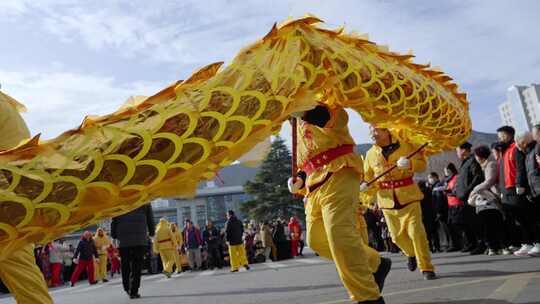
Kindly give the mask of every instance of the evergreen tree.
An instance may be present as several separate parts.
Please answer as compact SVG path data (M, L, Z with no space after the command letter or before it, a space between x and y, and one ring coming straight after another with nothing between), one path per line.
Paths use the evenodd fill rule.
M278 217L283 217L288 220L289 216L296 216L303 221L305 217L303 203L300 198L293 198L292 194L288 191L287 181L291 174L291 155L282 138L276 137L272 143L270 151L267 157L262 164L259 171L253 181L248 181L244 186L246 193L250 194L253 199L242 204L241 210L252 218L258 221L267 220L272 220Z

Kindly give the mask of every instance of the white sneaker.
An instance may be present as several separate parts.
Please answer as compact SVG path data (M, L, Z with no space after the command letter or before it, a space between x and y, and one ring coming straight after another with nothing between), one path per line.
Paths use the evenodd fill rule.
M533 248L528 252L528 255L536 257L540 257L540 243L535 243Z
M498 251L493 249L489 249L488 252L488 256L494 256L499 254L499 253Z
M512 255L512 251L507 248L503 248L505 249L502 249L502 254L505 255Z
M512 245L511 247L510 245L507 249L511 252L512 252L512 253L517 251L521 248Z
M534 247L532 245L528 244L523 244L521 248L518 251L514 252L514 255L519 256L529 256L529 251L531 251Z

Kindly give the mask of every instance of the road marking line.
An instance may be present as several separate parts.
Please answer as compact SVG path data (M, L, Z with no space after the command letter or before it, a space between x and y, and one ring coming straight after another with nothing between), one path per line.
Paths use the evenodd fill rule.
M90 291L101 288L105 285L96 285L94 286L90 286L79 290L71 291L70 289L70 293L79 293L83 292Z
M266 263L262 263L262 265L264 265L270 268L274 269L288 267L288 265L280 263L273 262L270 262Z
M141 279L141 281L144 281L156 279L162 276L159 274L154 274L152 275L143 276Z
M540 277L540 272L532 272L534 273L516 274L499 276L481 279L452 283L441 285L436 286L405 290L387 293L383 293L384 298L385 297L414 293L440 289L456 287L482 283L486 282L502 280L506 280L517 277L521 276L525 276L529 278L535 278ZM350 300L335 300L337 301L322 302L317 304L335 304L350 303Z
M323 261L319 259L312 258L309 258L305 259L296 259L295 262L303 263L308 264L316 264L323 263Z
M202 272L198 275L201 276L210 276L215 274L217 272L214 270L207 270Z
M74 287L67 286L64 288L56 289L58 290L49 291L50 294L54 294L62 292L75 291L85 288L91 287L95 287L95 286L82 283L80 283L82 284ZM70 283L68 282L68 284L72 284Z
M498 288L488 297L488 299L501 300L505 300L512 303L514 299L518 297L521 292L526 288L531 278L535 276L528 274L518 276L517 274L514 278L509 278Z

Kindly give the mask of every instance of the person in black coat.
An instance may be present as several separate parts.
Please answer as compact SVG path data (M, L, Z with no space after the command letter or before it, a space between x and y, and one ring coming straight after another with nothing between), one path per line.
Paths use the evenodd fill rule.
M465 202L462 209L464 213L465 223L467 227L465 231L468 244L462 251L465 252L469 252L473 255L479 254L483 254L487 249L483 240L481 240L481 226L480 219L477 215L474 207L467 204L471 192L476 186L484 181L484 174L480 165L474 157L471 150L472 146L469 142L466 142L455 149L459 159L462 161L459 169L459 174L455 189L455 194L461 201Z
M424 196L424 197L421 201L422 219L424 227L427 237L429 243L430 251L435 252L440 251L440 247L439 240L435 223L435 214L433 204L432 191L428 186L427 181L422 180L417 183Z
M153 236L155 231L155 226L151 204L148 204L123 215L113 218L111 225L111 237L119 241L119 248L121 260L122 278L123 288L131 299L140 298L139 290L141 278L141 273L144 256L148 250L149 242L149 236Z
M431 192L434 215L434 222L436 234L433 245L436 250L441 251L441 241L439 236L442 235L444 239L446 245L446 249L452 248L451 237L449 228L447 224L448 218L448 205L447 196L445 192L446 186L444 182L440 180L439 175L435 172L431 172L428 177L428 183L427 185Z
M250 269L247 258L244 244L243 239L244 229L243 224L235 215L234 210L229 210L227 213L227 221L225 225L225 238L227 242L229 248L229 252L231 268L231 272L237 272L240 266L244 266L248 270Z
M523 154L524 158L523 164L527 181L525 193L529 197L524 200L518 205L513 207L511 210L515 220L519 222L522 232L522 247L513 254L520 256L540 256L540 233L535 221L535 211L533 202L538 202L540 187L539 165L536 160L536 152L535 150L536 144L530 132L524 132L516 136L516 145L519 151Z
M222 259L220 249L220 233L218 229L214 226L212 221L208 219L207 223L206 228L203 233L204 242L207 248L208 256L210 259L209 268L213 269L216 267L220 269L222 268Z

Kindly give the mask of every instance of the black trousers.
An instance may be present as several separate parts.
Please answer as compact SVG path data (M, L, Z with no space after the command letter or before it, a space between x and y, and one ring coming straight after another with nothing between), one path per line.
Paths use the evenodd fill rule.
M222 268L222 259L220 251L219 246L208 246L208 249L209 265L207 265L211 268Z
M488 209L490 210L485 210L478 213L478 217L480 218L482 237L486 245L489 249L498 250L504 245L504 227L503 218L501 212L495 209Z
M143 263L144 255L148 248L147 246L135 246L133 247L129 247L119 248L121 258L122 280L123 287L125 291L131 295L137 294L140 286L142 265Z
M470 206L464 205L449 207L449 226L452 239L453 246L458 247L454 244L460 244L464 247L473 246L477 246L477 239L475 231L475 227L472 225L477 225L475 217L476 217L475 211Z
M434 218L432 219L423 219L424 228L425 230L429 246L429 247L432 252L436 251L440 251L440 242L438 234L437 225Z
M507 204L503 205L504 210L507 216L511 222L509 225L515 225L516 220L520 224L521 228L521 243L526 244L532 244L540 241L540 236L535 221L535 214L534 207L531 202L523 200L519 205L509 205ZM508 229L513 229L514 227L510 226Z
M63 282L69 282L74 269L74 265L73 264L69 266L63 265L63 269L62 274Z
M452 244L452 240L450 230L447 224L447 220L445 219L440 218L436 220L435 221L435 227L437 236L436 240L438 243L437 245L434 241L434 245L440 246L436 248L446 247L447 249L453 246L454 245L454 247L459 247L458 244L456 245Z
M303 255L303 251L305 246L305 242L301 239L299 241L299 255Z

